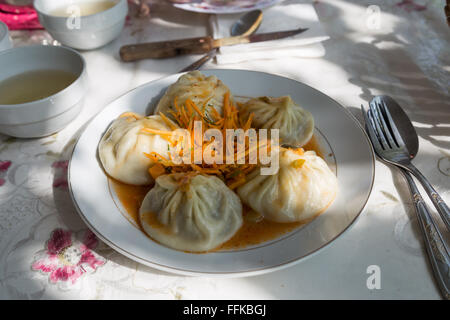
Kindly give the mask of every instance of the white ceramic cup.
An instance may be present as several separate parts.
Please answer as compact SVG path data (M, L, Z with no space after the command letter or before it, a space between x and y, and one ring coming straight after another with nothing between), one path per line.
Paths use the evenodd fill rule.
M85 62L82 56L74 50L65 47L37 45L13 48L0 52L0 82L11 77L25 72L41 70L59 70L73 73L78 77L71 85L51 96L46 98L26 103L9 105L0 105L0 133L22 138L31 138L47 136L59 131L68 125L81 111L85 94L88 86L88 82Z
M106 0L35 0L34 6L38 13L39 21L50 34L55 39L64 45L77 49L86 50L96 49L105 45L117 38L120 34L125 24L125 20L128 13L128 5L127 0L107 0L116 4L113 7L95 14L83 16L79 16L77 5L83 3L101 2ZM68 12L72 13L70 17L64 17L55 15L54 11L65 7L69 8Z
M0 51L12 48L12 42L9 34L9 30L6 24L1 21L0 22Z

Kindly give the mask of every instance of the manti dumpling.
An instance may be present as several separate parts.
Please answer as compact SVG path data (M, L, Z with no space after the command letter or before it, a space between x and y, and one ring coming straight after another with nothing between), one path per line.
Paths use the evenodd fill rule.
M158 135L154 134L143 133L140 129L147 128L165 131L172 131L162 119L159 115L144 117L124 114L113 122L101 139L98 149L98 154L104 169L110 176L124 183L135 185L147 185L153 183L153 179L148 172L149 168L154 162L143 154L145 153L156 152L165 157L168 157L169 147L168 141Z
M242 105L239 110L241 118L245 121L253 112L254 114L252 125L259 129L279 129L280 144L287 144L300 147L306 144L312 137L314 130L314 119L310 112L302 108L293 101L290 96L284 96L280 97L265 97L253 98Z
M156 107L155 114L159 114L161 112L167 116L172 117L169 111L175 111L174 104L175 97L178 105L183 105L188 98L192 100L200 109L204 107L207 116L211 116L211 108L215 108L220 115L223 115L224 95L231 90L220 80L215 76L211 76L207 77L198 71L192 71L181 76L176 83L172 84L161 99Z
M338 186L336 177L322 158L318 157L314 151L298 152L288 149L280 148L278 173L271 175L260 175L260 169L253 170L248 176L246 183L238 188L237 192L243 202L269 220L283 223L300 221L308 222L327 208L336 197Z
M199 252L211 250L230 239L242 225L243 221L242 214L242 204L238 196L231 190L218 177L189 173L175 173L159 176L156 180L156 184L148 193L144 199L140 208L140 221L143 229L153 239L171 248L184 251Z

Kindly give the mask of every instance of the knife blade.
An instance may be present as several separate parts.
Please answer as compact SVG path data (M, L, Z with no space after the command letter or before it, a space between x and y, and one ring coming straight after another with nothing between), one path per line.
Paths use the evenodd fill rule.
M212 47L213 48L224 46L228 46L232 45L250 43L261 42L266 41L277 40L285 38L299 34L309 29L305 28L300 28L292 30L285 31L273 32L269 33L255 34L247 36L237 36L219 39L213 40Z
M308 30L307 28L299 28L292 30L258 34L247 36L238 36L218 39L214 39L210 36L187 39L176 40L147 43L123 46L120 50L120 55L123 61L134 61L151 58L155 59L172 57L180 55L191 54L199 54L208 52L215 48L240 44L252 43L266 41L276 40L285 38L299 34Z

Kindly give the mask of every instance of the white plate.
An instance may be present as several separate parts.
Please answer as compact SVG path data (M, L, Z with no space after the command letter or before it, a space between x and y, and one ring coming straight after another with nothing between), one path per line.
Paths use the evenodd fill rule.
M230 1L229 3L222 5L218 5L211 1L201 1L192 3L182 4L174 4L175 7L185 10L190 11L202 13L215 14L229 14L245 12L254 10L258 9L262 9L276 4L283 0L239 0L237 1Z
M375 157L367 136L357 121L346 109L324 94L302 83L289 79L265 73L239 70L208 70L202 72L208 75L215 75L230 87L231 92L238 96L280 96L289 94L298 103L313 114L321 141L328 142L325 148L333 151L333 156L327 159L337 172L339 191L337 198L325 212L310 223L276 240L253 247L234 251L222 251L204 254L192 254L174 250L154 242L134 226L118 209L110 192L107 178L102 169L97 157L97 147L102 135L113 120L125 111L150 114L167 87L178 79L180 74L170 76L141 86L122 96L110 104L92 120L80 137L74 149L69 166L69 185L73 200L82 218L97 236L113 248L132 259L149 266L166 271L187 275L232 276L233 277L260 274L280 269L294 264L329 244L350 227L363 209L368 199L373 185Z

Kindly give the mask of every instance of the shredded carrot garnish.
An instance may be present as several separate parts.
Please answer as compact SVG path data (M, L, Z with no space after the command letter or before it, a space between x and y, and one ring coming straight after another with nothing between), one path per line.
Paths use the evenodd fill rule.
M203 114L192 100L188 99L186 102L190 101L189 102L189 103L192 107L199 115L203 117Z
M228 187L234 190L246 182L246 176L256 168L260 162L249 164L250 154L262 148L270 148L270 142L258 140L257 146L249 146L249 136L245 138L245 148L238 148L237 141L233 141L230 157L234 158L234 164L225 164L225 156L228 150L225 142L222 150L210 149L211 155L215 156L219 152L224 156L223 163L215 163L209 164L205 162L194 164L194 151L198 142L194 137L194 121L201 121L202 127L202 136L207 129L216 129L221 131L225 140L227 129L242 129L246 131L251 129L254 115L252 112L246 120L239 117L239 103L235 104L230 97L229 91L224 94L223 101L223 116L213 107L207 107L207 102L202 103L201 109L191 98L179 104L176 97L173 102L173 108L169 111L168 115L160 114L161 118L171 131L167 131L147 128L142 129L143 133L158 135L172 144L173 149L168 148L168 158L155 152L144 153L153 163L149 170L150 175L154 178L172 172L183 172L191 177L198 174L215 175L224 181ZM187 150L189 141L185 141L180 136L176 141L172 133L177 128L187 129L191 138L189 150ZM185 151L191 160L190 164L174 162L173 155L185 156ZM214 139L202 141L202 152L213 143ZM300 149L295 153L303 155L304 150ZM239 158L244 164L235 163ZM299 161L296 165L301 165Z
M252 121L254 114L255 113L251 113L247 121L244 126L244 131L248 130L251 126Z
M302 168L303 164L304 166L305 160L306 159L296 159L298 160L294 160L291 164L291 166L297 169Z
M180 110L177 103L177 97L175 97L174 100L174 106L177 112L180 112Z
M293 151L294 153L301 156L304 155L305 152L303 148L300 148L296 149L290 148L289 150Z
M190 101L189 97L187 100L186 98L185 105L187 109L188 113L188 114L192 114L193 112L193 110L191 106L191 103L193 103L191 99Z
M162 113L161 112L159 113L162 119L168 127L172 130L176 130L177 128L177 126Z
M172 134L172 132L170 131L164 131L155 129L147 128L142 128L141 130L144 132L158 135L162 135L171 136Z
M126 113L122 113L119 117L120 118L128 118L130 117L135 119L138 120L143 118L144 117L136 113L132 112L124 112Z
M162 165L169 166L173 163L167 159L163 156L155 152L147 153L144 152L144 155L151 160L156 163L161 163Z
M223 121L223 119L216 109L214 108L212 108L212 112L214 116L217 120L216 122L220 120Z
M159 163L157 163L150 167L149 172L153 179L155 179L164 174L166 174L166 171L163 165Z

